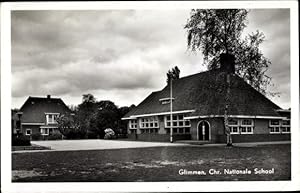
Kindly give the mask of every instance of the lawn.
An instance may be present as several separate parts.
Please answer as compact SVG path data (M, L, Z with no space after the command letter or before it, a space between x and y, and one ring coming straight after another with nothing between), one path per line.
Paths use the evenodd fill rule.
M114 181L119 182L144 181L148 182L153 181L233 181L237 180L241 181L256 180L291 180L291 153L289 144L268 145L249 147L199 147L195 146L165 147L137 148L126 149L104 150L68 151L24 153L12 154L13 174L13 182L76 182L80 181L97 182L107 182ZM250 169L252 174L224 174L224 168L228 171ZM254 174L255 168L268 170L274 168L273 173L269 174ZM180 168L183 171L199 171L198 175L179 175ZM209 169L214 169L221 172L219 174L209 175Z

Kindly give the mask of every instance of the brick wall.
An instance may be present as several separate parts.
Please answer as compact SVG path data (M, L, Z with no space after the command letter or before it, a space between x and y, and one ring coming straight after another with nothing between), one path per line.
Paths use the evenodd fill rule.
M144 141L151 141L162 142L166 142L170 141L170 135L168 134L160 134L147 133L143 134L128 134L128 138L133 140ZM191 135L189 134L181 134L175 135L177 134L173 135L173 139L174 141L181 140L189 140L191 139Z
M246 142L258 142L277 141L289 141L290 139L290 134L243 134L239 135L232 135L232 139L233 143ZM217 134L215 143L225 143L226 141L226 136L224 135L218 135Z

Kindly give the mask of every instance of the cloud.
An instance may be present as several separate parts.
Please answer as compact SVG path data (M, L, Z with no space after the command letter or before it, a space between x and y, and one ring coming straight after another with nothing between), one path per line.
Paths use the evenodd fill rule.
M176 65L181 69L181 76L197 73L205 69L202 65L202 55L188 52L186 46L186 33L183 27L189 15L190 10L102 10L98 11L12 11L12 96L15 107L20 107L28 96L43 96L50 94L60 97L65 97L66 103L73 104L80 101L83 93L92 93L100 100L105 98L113 100L116 104L129 105L133 103L137 104L153 91L162 89L166 83L166 71ZM286 10L267 10L269 17L264 17L264 11L253 11L249 18L249 30L253 31L256 27L264 31L268 39L265 43L264 51L273 63L270 72L277 81L286 83L290 80L286 76L289 63L289 37L285 37L289 30ZM278 56L281 51L282 55ZM277 47L281 49L273 49Z

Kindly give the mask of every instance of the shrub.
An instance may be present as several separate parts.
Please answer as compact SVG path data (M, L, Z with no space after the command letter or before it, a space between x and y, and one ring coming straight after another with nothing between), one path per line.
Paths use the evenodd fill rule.
M42 135L39 133L35 133L31 135L31 139L34 140L43 140L44 139Z
M12 146L29 146L31 145L30 138L30 137L22 135L13 135L12 138Z
M46 138L49 140L57 140L62 139L62 135L57 133L50 135Z
M99 138L99 135L97 133L91 132L87 132L87 138L90 139L95 139Z

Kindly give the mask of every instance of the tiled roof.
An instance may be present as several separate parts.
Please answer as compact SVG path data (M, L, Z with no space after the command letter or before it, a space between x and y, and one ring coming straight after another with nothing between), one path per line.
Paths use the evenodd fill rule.
M189 115L194 116L224 115L226 86L225 88L226 73L218 69L203 72L181 78L173 81L172 87L173 91L173 111L190 110L194 110L196 111ZM228 113L231 115L267 116L280 116L275 110L281 108L275 104L248 84L236 74L231 74L230 77L231 82L230 90L229 109ZM124 118L127 118L131 116L157 113L170 112L170 104L162 104L159 99L170 97L170 87L168 85L160 91L153 92L135 108L125 115Z
M46 121L46 118L45 113L55 113L66 114L70 114L71 112L70 110L60 98L47 98L33 97L29 97L20 109L21 112L23 112L22 118L22 123L42 123Z

